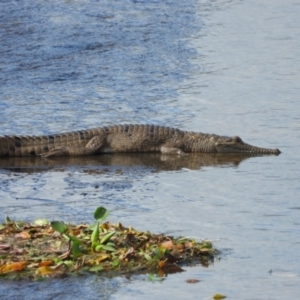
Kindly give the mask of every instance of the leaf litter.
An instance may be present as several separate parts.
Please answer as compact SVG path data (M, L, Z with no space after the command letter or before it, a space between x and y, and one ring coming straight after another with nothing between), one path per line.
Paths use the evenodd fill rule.
M0 224L0 278L13 280L18 279L40 280L50 277L55 278L64 277L68 275L94 273L117 275L129 273L146 272L162 277L167 274L184 271L181 267L185 264L200 264L207 266L212 263L218 252L210 241L198 241L182 237L175 238L164 234L154 234L147 231L139 231L131 227L125 227L121 223L113 224L104 221L110 212L102 207L98 207L93 215L98 223L92 225L82 224L76 225L64 223L60 221L47 222L46 220L32 223L10 220L7 216L5 224Z

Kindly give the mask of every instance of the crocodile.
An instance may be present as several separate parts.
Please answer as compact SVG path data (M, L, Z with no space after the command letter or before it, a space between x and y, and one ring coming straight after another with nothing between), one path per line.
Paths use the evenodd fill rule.
M239 153L261 155L279 155L281 152L277 149L260 148L246 143L238 136L229 137L212 134L207 134L199 132L184 131L174 128L155 125L150 125L131 124L127 125L120 125L106 126L90 129L58 134L35 136L19 136L15 135L7 136L0 136L0 157L37 156L47 157L58 156L74 156L95 155L100 153L131 152L160 152L166 154L176 154L183 155L190 152L215 153Z

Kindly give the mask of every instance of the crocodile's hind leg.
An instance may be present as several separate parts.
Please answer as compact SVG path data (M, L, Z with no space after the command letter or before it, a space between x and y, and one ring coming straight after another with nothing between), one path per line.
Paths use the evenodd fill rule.
M104 146L106 138L105 136L97 135L90 139L88 143L84 146L78 147L76 147L73 145L68 146L54 149L48 152L47 152L40 154L43 157L64 156L77 156L92 155L96 153Z

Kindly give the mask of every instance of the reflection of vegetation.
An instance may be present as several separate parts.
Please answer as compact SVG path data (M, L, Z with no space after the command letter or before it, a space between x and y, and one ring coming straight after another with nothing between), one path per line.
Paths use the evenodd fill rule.
M54 221L50 223L45 220L38 220L33 224L13 221L6 217L6 224L0 224L0 276L4 278L15 279L21 278L36 279L47 277L58 277L72 273L101 272L116 272L116 274L127 272L148 271L162 276L166 273L182 271L178 263L199 262L204 265L209 265L217 251L209 241L198 242L183 237L175 238L161 234L157 235L146 232L141 232L129 227L124 227L121 223L115 224L103 223L109 213L104 207L98 207L93 215L97 221L96 225L89 226L82 224L76 226L58 221Z

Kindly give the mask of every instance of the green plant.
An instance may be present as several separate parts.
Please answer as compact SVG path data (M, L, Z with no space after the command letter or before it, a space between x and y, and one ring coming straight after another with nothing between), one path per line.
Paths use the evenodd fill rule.
M99 207L95 210L94 214L94 218L98 221L97 222L91 236L92 248L93 251L97 251L97 252L102 250L107 251L115 251L114 243L110 242L110 239L115 235L116 231L112 231L107 233L100 239L100 235L101 223L102 222L108 217L109 213L109 211L103 207Z

